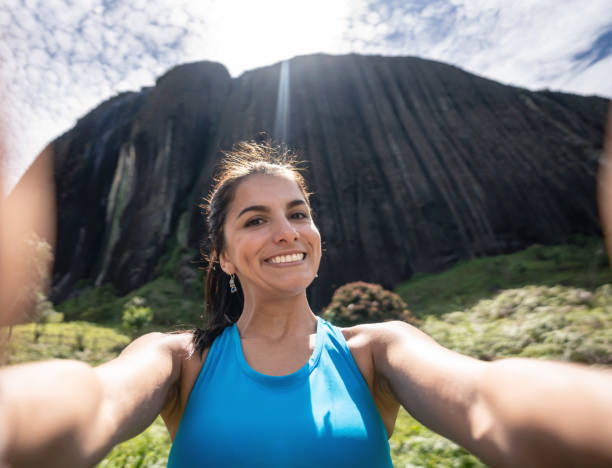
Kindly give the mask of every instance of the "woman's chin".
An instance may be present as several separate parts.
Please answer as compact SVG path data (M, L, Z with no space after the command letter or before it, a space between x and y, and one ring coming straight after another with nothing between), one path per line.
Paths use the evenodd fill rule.
M301 295L306 293L306 288L310 285L312 281L309 282L304 280L302 281L288 282L281 284L275 284L274 288L277 293L283 296L292 297Z

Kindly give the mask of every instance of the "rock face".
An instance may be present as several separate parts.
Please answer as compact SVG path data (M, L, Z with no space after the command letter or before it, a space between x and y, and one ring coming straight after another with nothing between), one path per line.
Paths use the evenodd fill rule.
M597 234L599 230L595 193L597 161L602 145L607 99L548 92L532 92L486 80L448 65L411 57L345 56L312 55L248 72L233 80L221 65L207 62L178 66L159 79L155 87L119 96L100 105L55 142L59 212L58 251L54 279L54 300L65 299L81 278L112 284L123 294L151 279L158 259L181 226L178 241L197 247L206 233L198 204L207 191L220 150L228 150L236 141L258 138L262 131L287 145L309 162L306 177L315 193L312 201L325 249L320 273L309 293L316 309L326 305L334 289L350 281L364 280L390 287L409 278L414 272L437 271L460 259L512 251L531 244L559 242L572 233Z
M58 243L54 279L54 298L60 300L68 295L78 279L93 279L97 285L110 282L123 294L151 279L157 261L175 230L181 213L191 211L192 207L188 202L225 100L231 86L231 78L223 66L211 63L188 64L171 71L158 80L154 88L118 96L100 105L55 142L58 203Z

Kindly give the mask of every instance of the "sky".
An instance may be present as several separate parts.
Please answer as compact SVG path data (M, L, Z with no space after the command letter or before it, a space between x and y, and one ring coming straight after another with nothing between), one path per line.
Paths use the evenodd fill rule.
M246 71L300 55L315 53L345 54L350 53L414 56L442 61L495 80L535 90L545 88L581 94L595 94L612 98L612 4L606 0L210 0L0 0L0 127L4 132L8 157L2 162L6 188L12 186L42 148L102 101L122 91L136 91L155 82L156 77L178 64L206 59L223 63L234 78Z

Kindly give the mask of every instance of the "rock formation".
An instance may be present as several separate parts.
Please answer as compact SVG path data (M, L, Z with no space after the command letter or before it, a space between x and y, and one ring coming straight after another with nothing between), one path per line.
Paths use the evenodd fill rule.
M325 249L320 273L309 293L316 308L326 305L335 288L350 281L363 280L391 287L418 272L441 270L460 259L512 251L534 243L557 243L570 234L599 234L594 179L602 142L607 100L546 91L536 92L500 84L441 63L409 57L311 55L252 71L233 80L221 65L206 61L172 68L151 88L118 96L100 105L54 142L59 211L58 248L54 279L54 300L66 299L80 279L112 284L123 294L152 279L156 264L172 238L196 248L205 234L198 201L207 193L219 153L242 139L257 139L264 132L298 152L301 158L309 161L306 177L315 193L312 200Z

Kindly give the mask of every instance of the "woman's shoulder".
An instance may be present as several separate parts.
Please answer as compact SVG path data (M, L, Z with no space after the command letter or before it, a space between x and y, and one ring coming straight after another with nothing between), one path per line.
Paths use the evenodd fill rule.
M172 359L173 368L177 370L177 382L181 387L186 378L198 372L207 355L208 349L205 349L203 353L199 353L194 346L193 332L189 331L166 333L154 332L143 335L131 342L121 354L140 351L155 352L168 357Z
M124 352L134 350L146 348L156 348L156 349L174 354L179 354L187 352L190 352L193 333L189 332L171 332L167 333L157 332L152 332L142 335L134 340L125 348Z
M351 353L358 366L368 381L370 382L374 371L374 361L373 356L376 349L380 344L390 341L395 336L399 336L405 333L404 329L411 326L404 322L396 321L362 324L346 327L336 327L342 334Z
M376 363L380 363L380 357L387 355L390 349L415 343L421 343L424 339L428 342L434 342L431 338L412 325L402 321L388 321L376 323L362 324L349 327L339 328L346 342L351 353L361 369L368 369L373 373Z
M387 321L385 322L371 323L355 325L350 327L338 327L350 348L351 346L361 347L368 347L377 344L388 343L396 339L402 339L416 333L422 334L417 328L403 321Z
M176 364L180 365L181 384L188 376L188 380L195 373L197 374L206 358L209 348L205 348L202 353L198 351L194 343L194 333L191 331L180 331L182 332L159 333L151 333L138 339L150 340L151 343L156 343L157 346L161 346L171 353Z

